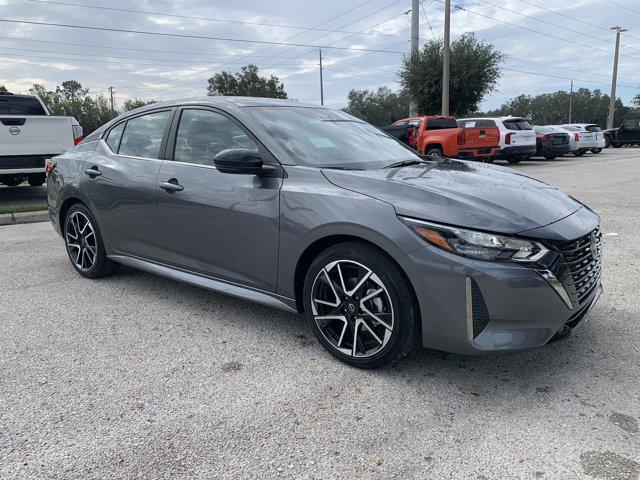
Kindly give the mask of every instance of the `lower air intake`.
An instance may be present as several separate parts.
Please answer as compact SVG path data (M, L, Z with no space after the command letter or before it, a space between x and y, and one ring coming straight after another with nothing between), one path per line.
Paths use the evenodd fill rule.
M490 319L487 307L481 292L476 282L471 278L467 276L467 283L466 287L467 291L467 331L469 340L473 340L479 336L489 323Z

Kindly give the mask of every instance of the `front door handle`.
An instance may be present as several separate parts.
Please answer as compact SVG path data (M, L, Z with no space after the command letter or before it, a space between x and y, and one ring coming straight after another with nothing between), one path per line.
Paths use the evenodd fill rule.
M158 187L164 190L168 193L172 193L180 191L181 191L185 188L178 183L177 179L173 178L165 182L160 182Z
M86 174L92 178L94 178L98 176L101 176L102 174L98 168L99 167L94 166L93 167L84 169L84 173Z

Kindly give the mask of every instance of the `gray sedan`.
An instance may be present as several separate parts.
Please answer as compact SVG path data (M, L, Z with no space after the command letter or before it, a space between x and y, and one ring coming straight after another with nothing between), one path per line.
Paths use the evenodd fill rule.
M78 273L91 279L114 273L121 264L306 315L319 341L335 357L355 367L372 368L392 363L417 345L466 354L535 347L566 337L582 321L601 293L601 239L598 216L587 207L551 186L499 167L445 159L425 159L367 123L336 110L295 102L252 98L210 97L156 104L126 113L105 125L49 165L48 197L50 221L63 237L71 263Z

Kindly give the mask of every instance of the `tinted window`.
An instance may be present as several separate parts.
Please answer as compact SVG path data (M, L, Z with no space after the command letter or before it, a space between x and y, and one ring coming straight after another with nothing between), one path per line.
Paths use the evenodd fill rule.
M532 130L532 128L530 124L525 120L504 120L503 123L504 127L510 130Z
M539 134L545 134L554 133L555 131L553 128L540 126L537 126L533 129Z
M170 115L170 111L164 111L133 118L126 123L118 154L124 155L155 159L159 157L159 152L166 124Z
M638 129L640 120L636 119L628 119L623 122L622 126L626 129Z
M124 122L111 129L107 137L106 142L110 148L113 152L117 153L123 131L124 130L125 122Z
M213 157L222 150L233 148L245 148L257 150L257 146L240 127L223 115L211 111L190 109L182 112L177 134L176 141L174 160L189 163L207 165L214 165Z
M39 101L33 97L5 97L0 99L0 114L11 115L46 115L46 113Z
M600 132L603 130L597 125L589 125L585 127L586 130L590 132Z
M428 119L425 128L429 130L444 129L454 128L458 128L458 125L455 119L442 118L442 119L439 118L435 119Z

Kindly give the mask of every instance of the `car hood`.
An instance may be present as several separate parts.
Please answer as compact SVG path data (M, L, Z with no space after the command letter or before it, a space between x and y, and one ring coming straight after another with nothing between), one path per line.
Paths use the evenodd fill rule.
M572 214L581 208L581 204L556 188L527 176L497 166L446 159L441 161L398 168L360 171L323 169L323 173L328 180L337 186L384 201L394 206L398 214L439 223L501 233L514 234L548 225Z

